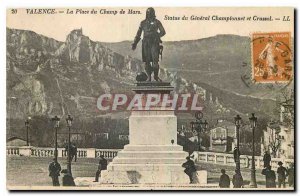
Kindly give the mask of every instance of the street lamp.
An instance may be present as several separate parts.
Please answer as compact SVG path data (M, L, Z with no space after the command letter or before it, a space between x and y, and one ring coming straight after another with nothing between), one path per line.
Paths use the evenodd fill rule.
M208 127L208 124L206 120L202 121L203 115L203 113L199 111L195 113L195 115L196 121L194 121L190 122L191 128L193 133L195 129L196 130L198 139L198 148L199 152L201 150L200 135L201 133L206 131Z
M255 129L257 125L257 118L253 112L252 115L249 119L251 124L252 132L252 159L251 176L250 187L253 188L257 188L256 177L255 171L256 173L255 166L255 147L254 143L255 135Z
M72 175L71 168L71 160L70 149L70 145L71 129L73 118L72 119L71 115L67 115L69 116L66 119L67 125L69 130L68 135L68 154L67 169L69 174Z
M25 121L26 131L26 145L29 146L29 126L31 118L32 117L28 117Z
M55 159L57 162L58 153L57 146L58 148L57 139L57 134L59 126L60 118L56 116L50 119L54 122L55 122L55 126L54 124L55 130L55 149L54 153Z
M240 140L240 135L239 131L241 130L239 130L241 125L242 119L238 114L234 119L235 121L236 129L237 145L237 154L236 169L237 170L240 172L240 151L239 147L240 143L239 138Z

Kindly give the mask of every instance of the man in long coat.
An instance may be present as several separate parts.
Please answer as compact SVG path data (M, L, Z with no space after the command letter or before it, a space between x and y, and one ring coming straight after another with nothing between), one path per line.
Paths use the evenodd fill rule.
M275 172L271 169L271 166L268 166L262 170L262 175L265 175L266 179L266 188L276 188L276 176Z
M50 163L48 168L49 172L49 175L52 179L53 186L60 186L59 179L61 168L60 164L59 164L55 158L54 157L53 162Z
M142 59L145 64L145 70L148 77L147 81L151 81L151 77L153 71L154 73L154 79L157 81L161 81L161 80L158 75L159 71L159 56L161 53L163 48L161 44L162 43L161 39L166 33L163 27L161 22L157 19L156 20L155 10L151 7L147 9L146 14L146 19L141 22L133 43L132 45L132 49L135 50L138 43L140 41L142 32L143 32L142 49Z
M189 158L191 157L186 157L187 162L186 160L186 162L182 164L182 168L183 167L185 168L184 172L189 176L190 182L191 183L193 183L193 175L195 171L196 173L196 167L194 161Z

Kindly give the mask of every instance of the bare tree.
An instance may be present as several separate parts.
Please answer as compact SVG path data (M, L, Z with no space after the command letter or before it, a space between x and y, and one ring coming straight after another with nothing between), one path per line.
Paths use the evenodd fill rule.
M272 155L275 159L278 149L280 148L281 144L281 139L279 134L280 132L280 127L278 122L272 121L269 124L270 131L269 142L269 147L272 151Z
M282 115L281 117L282 123L283 123L288 127L294 128L294 91L290 89L284 89L283 91L282 89L280 96L276 98L277 106L274 111L276 114L280 114Z

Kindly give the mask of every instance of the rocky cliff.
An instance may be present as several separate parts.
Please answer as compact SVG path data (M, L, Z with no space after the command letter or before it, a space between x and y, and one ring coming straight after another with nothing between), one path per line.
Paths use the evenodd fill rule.
M65 42L60 42L35 33L36 32L12 29L7 29L7 97L8 109L10 112L9 118L24 118L30 115L44 115L49 116L58 115L63 116L69 113L83 117L94 117L108 114L102 113L96 109L96 100L99 95L103 93L120 93L131 92L132 85L134 85L136 73L143 70L142 62L132 57L121 55L104 46L99 42L94 42L84 35L81 29L73 30L67 37ZM162 69L160 74L163 80L171 81L179 93L187 92L200 94L205 100L206 94L206 90L192 82L188 81L165 69Z
M57 115L63 118L69 113L76 119L73 128L81 132L89 133L108 132L113 132L117 135L126 129L126 124L118 125L119 119L126 119L128 113L124 112L114 113L100 112L96 107L96 101L99 95L106 93L129 93L134 84L136 73L143 70L143 65L141 61L126 54L119 53L102 43L93 41L83 34L81 29L73 30L66 38L65 42L60 42L31 31L12 29L7 29L7 62L6 66L7 78L7 134L22 136L24 132L24 119L30 116L34 117L31 124L31 135L35 145L46 146L53 146L53 134L51 130L53 126L48 118ZM193 70L184 78L179 71L169 70L169 68L161 68L160 77L165 81L170 81L177 93L198 93L204 101L204 111L205 117L211 126L220 118L230 120L238 113L245 119L249 118L245 115L251 112L256 112L259 120L263 118L267 119L272 116L272 111L275 107L275 101L267 99L261 99L238 94L222 89L198 80L200 78L196 71L192 77ZM194 118L192 113L180 113L177 119L188 122ZM106 116L116 120L111 123L98 123L102 120L106 121ZM174 53L166 53L173 56L178 54L175 50ZM95 142L93 145L88 141L89 146L95 146ZM64 121L61 126L66 126Z

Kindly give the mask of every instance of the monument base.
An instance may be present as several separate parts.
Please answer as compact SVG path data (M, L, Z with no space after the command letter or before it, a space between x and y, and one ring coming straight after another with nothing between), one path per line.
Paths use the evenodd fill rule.
M118 152L117 156L113 160L108 166L106 171L102 171L100 181L103 184L186 184L190 183L189 177L184 172L182 165L186 160L188 153L183 151L183 147L177 144L177 118L171 105L166 108L159 105L157 105L148 110L132 110L129 119L129 144L125 146L123 150ZM137 94L142 94L142 102L145 106L147 102L147 94L155 94L160 95L169 94L174 88L167 82L139 82L133 90ZM205 175L205 182L208 176Z
M101 176L101 183L126 184L147 184L151 183L162 184L189 184L189 177L184 173L184 169L181 164L186 161L185 159L188 154L182 150L182 146L176 145L129 145L131 144L125 146L124 150L118 152L118 156L113 159L113 162L110 163L106 171L102 171Z

